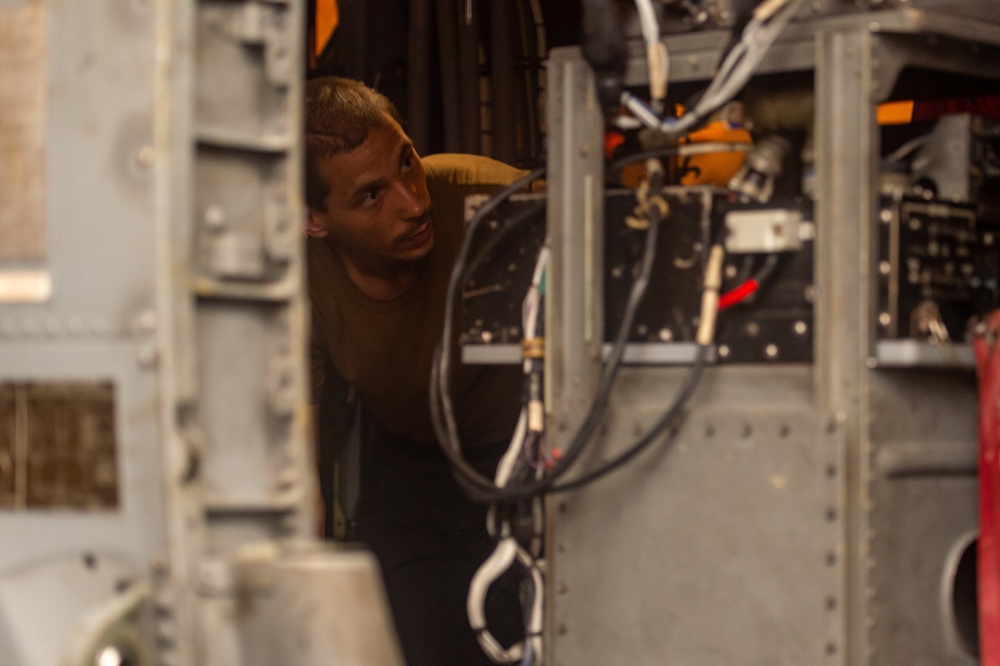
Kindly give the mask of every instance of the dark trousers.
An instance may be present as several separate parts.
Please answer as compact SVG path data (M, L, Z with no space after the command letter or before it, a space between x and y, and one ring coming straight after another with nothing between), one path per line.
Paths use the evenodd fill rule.
M487 666L494 663L483 654L467 621L466 603L469 584L478 567L492 551L494 545L485 528L486 505L470 502L455 480L444 454L435 446L417 443L383 431L364 447L361 469L361 496L357 514L358 536L378 557L400 641L409 666ZM517 575L508 575L492 586L487 599L487 616L491 630L501 643L509 646L523 635ZM466 456L469 462L490 479L507 443L477 448Z

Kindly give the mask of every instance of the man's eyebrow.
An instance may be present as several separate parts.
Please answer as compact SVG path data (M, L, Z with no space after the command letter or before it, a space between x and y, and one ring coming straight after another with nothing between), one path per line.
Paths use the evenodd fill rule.
M406 155L411 154L415 152L412 142L407 140L401 146L399 153L399 162L401 162Z

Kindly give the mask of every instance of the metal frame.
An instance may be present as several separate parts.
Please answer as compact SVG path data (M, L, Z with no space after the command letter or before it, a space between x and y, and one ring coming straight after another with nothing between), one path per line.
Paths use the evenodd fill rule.
M548 663L832 663L843 664L976 663L949 627L948 590L958 550L976 526L976 407L974 378L966 368L917 369L881 367L875 339L878 135L874 107L888 96L903 67L914 65L997 80L997 27L946 13L902 9L803 19L789 28L761 64L761 73L814 72L816 160L814 362L808 365L718 367L707 370L685 421L672 443L645 455L615 477L550 502L551 598ZM603 430L585 467L609 456L639 434L678 387L684 368L634 367L623 370ZM672 81L699 81L711 75L722 33L669 35ZM551 311L576 322L586 317L585 290L551 290ZM579 68L579 52L554 50L548 73L555 80L590 76ZM557 156L600 135L582 126L572 133L552 132L549 153ZM561 195L582 177L550 161L549 186ZM556 99L550 104L550 128L580 112L571 101ZM642 85L646 71L640 49L631 51L626 84ZM575 219L550 210L550 234L557 238L574 228ZM553 263L551 282L580 285L579 273ZM562 423L575 414L564 402L550 402L552 422ZM564 377L549 375L553 393L569 390ZM910 414L917 404L927 412Z

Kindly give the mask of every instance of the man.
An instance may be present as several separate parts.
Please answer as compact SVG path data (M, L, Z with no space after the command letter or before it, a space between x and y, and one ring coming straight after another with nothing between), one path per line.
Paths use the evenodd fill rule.
M485 531L485 507L471 503L459 489L436 442L429 414L429 374L434 347L440 338L447 283L462 238L465 195L496 190L517 179L523 172L482 157L446 155L421 160L401 127L397 112L385 97L357 82L331 76L307 82L305 109L308 259L313 325L313 385L316 398L326 378L323 368L332 367L360 396L375 420L375 436L363 444L358 534L379 559L404 652L409 665L466 666L491 663L481 652L465 616L465 596L473 573L493 547ZM463 367L457 367L453 380L457 420L468 460L490 476L512 432L520 406L520 370L516 367ZM520 622L516 591L495 585L490 630L509 643L516 639Z

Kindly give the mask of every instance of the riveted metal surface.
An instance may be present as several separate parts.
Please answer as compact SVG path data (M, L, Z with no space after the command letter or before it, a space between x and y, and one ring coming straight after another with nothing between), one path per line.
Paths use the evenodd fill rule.
M618 473L572 495L558 498L553 574L556 591L553 622L565 632L554 636L557 663L653 664L748 663L788 664L823 663L830 645L838 646L840 531L837 478L829 472L838 459L838 447L823 437L824 421L802 399L801 386L808 383L808 368L766 373L752 369L711 372L673 442L661 442ZM635 371L625 371L611 405L607 429L582 467L598 464L650 426L668 401L681 371L658 371L655 385L647 369L640 380ZM768 403L762 396L788 400Z

